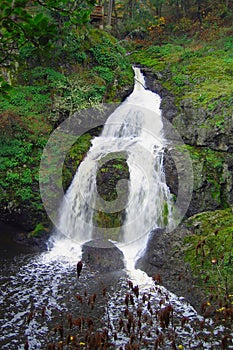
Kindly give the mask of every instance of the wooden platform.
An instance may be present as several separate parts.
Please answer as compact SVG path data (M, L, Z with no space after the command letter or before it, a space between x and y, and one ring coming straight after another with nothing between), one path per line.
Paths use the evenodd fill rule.
M103 6L99 5L95 5L94 9L91 14L90 16L91 20L103 20L104 15Z

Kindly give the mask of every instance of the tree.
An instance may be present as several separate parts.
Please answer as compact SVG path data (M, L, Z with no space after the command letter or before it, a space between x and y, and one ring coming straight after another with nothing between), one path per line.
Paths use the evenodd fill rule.
M109 0L108 6L108 10L107 23L108 26L111 26L112 17L113 5L114 0Z
M150 2L151 6L156 8L156 15L160 17L162 16L162 7L164 3L165 5L166 0L150 0Z
M52 41L58 40L62 30L69 27L82 25L87 22L95 2L95 0L80 0L76 1L64 0L38 0L34 1L26 0L2 0L0 4L0 66L4 67L8 67L15 64L20 48L29 43L40 50L42 50L50 45ZM0 85L4 88L4 83Z

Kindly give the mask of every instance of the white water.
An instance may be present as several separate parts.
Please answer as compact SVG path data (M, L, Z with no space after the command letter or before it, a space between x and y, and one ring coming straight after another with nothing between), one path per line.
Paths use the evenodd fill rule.
M116 109L108 119L100 136L93 139L91 148L86 157L78 169L72 183L65 196L60 211L59 231L67 237L81 244L94 237L96 228L92 224L94 209L101 210L105 212L116 212L124 208L124 200L119 197L113 202L105 202L98 196L96 188L96 177L99 163L107 156L114 160L114 153L125 152L130 173L129 194L128 203L126 207L126 219L122 228L123 238L116 243L123 251L127 261L131 265L138 252L145 247L148 234L153 229L164 225L164 209L166 205L169 212L171 212L171 203L169 190L166 184L162 166L163 160L163 150L165 142L162 135L162 124L160 106L161 99L157 94L145 89L145 80L139 68L134 68L135 74L135 85L133 93ZM124 186L126 181L119 181L119 186ZM108 237L111 237L111 227L108 231Z

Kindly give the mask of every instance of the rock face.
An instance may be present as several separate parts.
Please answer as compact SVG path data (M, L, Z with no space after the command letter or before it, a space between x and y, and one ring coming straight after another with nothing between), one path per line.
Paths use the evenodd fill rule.
M166 288L180 296L184 297L199 311L203 296L200 291L195 287L195 281L192 275L188 264L185 264L183 258L183 238L191 233L184 226L180 226L171 233L164 232L166 231L162 229L157 229L151 232L147 244L147 246L142 257L136 262L136 268L140 269L146 272L149 276L160 275L162 280L162 283Z
M211 111L207 111L202 108L195 107L191 99L186 99L181 102L179 108L176 108L172 94L162 87L162 82L169 78L169 72L155 73L146 68L141 69L146 77L146 85L153 91L159 94L162 98L161 106L163 119L169 122L176 131L187 146L192 163L194 179L193 184L193 192L192 199L187 214L188 217L203 211L215 210L223 208L233 204L233 120L231 115L226 115L221 118L221 102ZM166 181L172 193L177 196L179 185L176 163L177 159L172 158L171 153L168 149L165 155L164 162ZM171 140L170 151L172 148L172 137L168 134L165 127L164 131L166 139Z
M104 273L105 272L115 271L123 269L125 267L124 262L124 256L120 249L116 247L113 243L107 240L97 239L85 243L82 247L82 260L88 265L91 270L100 272Z
M23 230L28 232L33 230L38 223L41 222L48 224L48 220L47 215L44 209L38 210L30 205L30 202L26 204L15 200L8 202L2 202L0 205L0 221L10 225L14 225L19 227Z
M160 73L153 73L150 69L142 67L141 69L143 73L145 76L146 84L147 88L156 93L162 98L161 105L162 112L163 116L163 118L166 118L170 123L177 116L178 110L174 102L174 96L166 89L162 86L162 83L164 79L164 74L166 74L166 72L162 74Z
M184 99L180 105L180 111L174 119L173 122L174 125L178 130L181 136L185 142L193 146L204 147L208 147L212 149L212 150L233 152L233 120L231 115L223 117L217 115L218 110L220 106L215 110L211 111L207 111L202 108L194 107L192 99Z
M212 211L232 205L233 201L233 119L229 113L222 113L221 100L214 109L208 111L195 106L191 99L182 100L176 108L173 96L162 87L162 82L169 79L169 71L155 74L146 68L142 70L145 75L147 87L162 97L161 107L162 111L162 117L176 129L184 143L179 150L178 158L174 157L176 144L165 129L165 137L169 142L164 159L164 167L167 185L176 197L179 190L179 177L177 164L182 166L182 151L186 145L192 164L193 172L193 189L192 198L186 216L189 217L204 211ZM173 232L168 233L160 229L151 232L144 254L136 263L136 267L141 269L151 276L160 274L164 286L178 295L183 295L199 312L201 303L205 298L201 290L195 287L195 282L188 264L184 263L184 237L193 234L184 226L179 225Z

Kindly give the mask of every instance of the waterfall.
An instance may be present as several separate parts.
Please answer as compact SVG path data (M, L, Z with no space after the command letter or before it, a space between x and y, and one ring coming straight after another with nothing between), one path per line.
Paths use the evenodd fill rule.
M27 339L30 349L40 350L53 346L72 346L73 342L67 345L71 337L86 348L90 342L82 343L86 333L87 321L82 330L74 323L68 325L68 316L75 316L74 321L80 319L93 320L95 328L91 334L100 334L100 330L107 330L110 347L127 348L133 332L125 332L129 314L125 313L126 296L134 295L128 285L128 279L140 287L140 294L129 307L130 313L136 326L135 330L136 338L142 348L154 348L156 339L162 335L163 349L172 349L175 340L178 348L193 349L220 349L227 334L231 340L231 330L222 326L220 318L216 323L198 315L191 305L159 285L140 270L134 270L134 259L145 246L149 232L158 227L168 227L172 212L171 196L166 185L163 169L163 152L166 142L163 136L163 126L160 109L160 97L145 88L144 78L139 69L135 68L135 85L133 93L110 115L100 136L93 139L91 148L78 169L61 205L59 223L51 250L38 254L30 254L9 255L8 250L2 249L0 258L1 266L0 328L1 326L0 346L2 350L27 348L23 344ZM81 277L77 279L76 265L81 254L80 247L82 243L94 237L97 229L92 218L96 209L107 213L115 212L125 208L125 220L123 224L121 239L114 243L123 251L126 259L128 272L110 274L91 271L85 265ZM110 159L114 159L119 152L126 154L130 177L130 182L118 181L118 187L127 185L128 202L121 198L121 190L116 201L106 202L97 194L96 176L100 165ZM158 315L168 305L173 306L172 320L168 327L162 327ZM89 305L90 295L96 295L96 303L93 309ZM124 319L125 326L119 330L119 319ZM107 291L107 298L103 297L103 286ZM83 296L82 302L77 301L77 296ZM141 327L137 326L136 320L140 320ZM56 330L64 330L64 336ZM138 312L142 310L141 321ZM11 250L14 254L14 244ZM111 236L111 228L108 230Z
M108 341L116 347L127 347L129 339L124 327L119 331L119 319L123 318L126 326L129 317L124 312L125 295L132 295L127 286L128 279L140 287L140 295L134 298L134 302L129 309L135 321L141 308L143 314L142 321L143 339L139 338L139 322L135 334L135 341L139 340L142 348L154 348L156 340L160 334L164 339L163 349L172 349L174 339L185 349L193 348L217 349L221 347L223 336L231 332L220 324L206 318L201 318L191 306L163 287L154 283L152 279L140 270L134 270L134 259L145 246L149 232L158 227L167 227L170 231L169 222L172 226L171 196L165 181L163 166L164 149L166 142L163 136L163 126L160 109L160 96L146 89L144 77L138 68L134 68L135 74L135 87L131 95L109 117L100 136L93 139L91 148L78 169L61 205L59 213L60 217L58 227L51 250L38 254L33 254L11 257L3 249L0 258L2 269L1 273L0 324L1 329L0 342L0 349L22 349L26 339L30 349L45 349L51 339L59 342L59 346L67 341L70 334L77 334L76 341L81 343L85 336L87 329L66 328L68 316L77 315L93 320L99 332L103 326L108 332ZM76 264L81 254L80 247L82 243L94 237L97 229L93 220L95 210L111 213L125 208L125 220L121 228L122 232L119 239L115 244L123 251L127 264L128 273L112 274L90 271L85 266L80 278L77 280ZM97 193L96 177L100 165L117 156L113 153L125 152L130 175L130 182L119 181L117 187L127 185L128 201L121 197L122 190L115 201L105 202ZM157 316L168 304L173 306L172 324L163 328ZM88 297L93 294L97 296L96 304L93 310L89 306ZM64 338L54 332L60 325L65 326ZM103 298L102 287L107 286L107 299ZM77 294L83 296L83 302L76 301ZM105 231L98 228L100 234ZM32 314L32 320L27 318ZM45 315L41 316L44 309Z
M60 209L59 231L80 244L94 237L94 233L96 229L93 225L93 215L96 209L105 212L116 212L121 210L124 202L120 196L113 202L106 202L98 195L96 185L96 177L99 163L108 155L113 158L115 153L124 152L127 156L130 178L128 185L129 196L127 205L125 209L126 217L122 229L121 241L116 242L127 256L129 252L132 257L145 246L147 235L153 229L166 226L168 217L171 210L171 198L169 190L166 184L163 169L163 151L165 143L163 136L163 127L160 108L161 98L156 94L146 89L145 79L139 68L134 67L135 77L135 83L133 92L110 116L106 122L101 135L92 139L92 146L87 155L79 167L65 196ZM125 185L125 181L119 181L119 186ZM111 235L111 227L109 230Z

